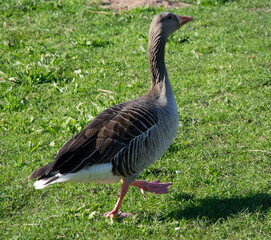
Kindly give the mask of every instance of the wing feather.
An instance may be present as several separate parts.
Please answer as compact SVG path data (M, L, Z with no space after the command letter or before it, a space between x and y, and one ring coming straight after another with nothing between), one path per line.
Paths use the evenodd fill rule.
M132 141L150 130L158 121L157 109L153 106L145 106L141 103L137 105L134 101L132 102L122 103L108 109L99 114L94 120L87 125L85 129L67 142L59 151L54 160L47 168L45 174L47 175L51 172L57 171L61 173L76 172L85 167L112 161L116 155L131 146ZM132 145L131 151L124 151L123 157L126 158L135 159L135 155L138 147L138 141ZM124 169L128 167L127 161L123 162L114 162L115 165L123 166L122 168L118 167L118 174L126 176L128 172ZM122 161L119 157L118 161Z

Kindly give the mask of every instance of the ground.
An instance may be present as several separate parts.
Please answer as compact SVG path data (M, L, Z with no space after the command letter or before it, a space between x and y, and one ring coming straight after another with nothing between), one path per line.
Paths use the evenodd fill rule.
M139 0L135 1L127 0L103 0L103 7L116 10L125 10L134 8L142 6L162 7L163 6L166 8L171 8L171 9L184 7L191 6L191 5L186 3L173 1L155 0Z

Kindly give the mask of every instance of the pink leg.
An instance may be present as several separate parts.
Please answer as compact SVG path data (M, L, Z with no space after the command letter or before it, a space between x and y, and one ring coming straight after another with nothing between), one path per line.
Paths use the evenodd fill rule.
M156 180L152 182L148 182L141 180L137 180L130 184L131 185L136 187L140 189L143 195L145 195L145 191L148 191L154 194L164 194L169 192L168 188L173 184L171 183L162 183L158 180Z
M128 214L126 215L125 213L119 212L119 209L123 199L127 192L129 187L129 184L126 183L122 180L121 179L122 183L120 196L114 208L111 212L107 213L104 214L104 216L113 218L117 216L119 216L123 218L127 216Z
M120 204L121 206L122 201L126 194L130 185L134 186L140 189L143 195L145 195L145 191L148 191L154 194L164 194L169 192L168 188L173 184L171 183L162 183L158 180L156 180L152 182L147 182L142 180L138 180L133 182L129 184L124 182L123 179L121 181L122 183L120 196L114 208L111 212L107 213L104 214L104 216L113 218L118 216L122 218L123 218L133 214L119 212Z

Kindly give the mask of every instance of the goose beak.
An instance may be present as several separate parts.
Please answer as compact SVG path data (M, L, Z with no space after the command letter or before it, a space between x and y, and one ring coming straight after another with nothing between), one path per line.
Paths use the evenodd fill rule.
M177 17L179 21L178 27L179 26L180 27L189 22L193 20L193 18L192 17L178 16Z

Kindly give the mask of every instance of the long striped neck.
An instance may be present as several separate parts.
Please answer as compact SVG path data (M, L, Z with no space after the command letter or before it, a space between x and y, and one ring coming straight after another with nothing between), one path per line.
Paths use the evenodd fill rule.
M164 60L165 48L166 38L163 34L155 32L151 30L150 29L149 40L149 60L150 70L151 74L152 88L159 83L165 80L166 76L167 76L167 72Z

